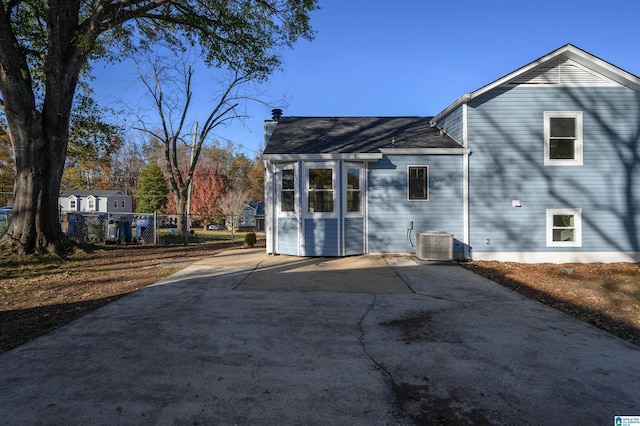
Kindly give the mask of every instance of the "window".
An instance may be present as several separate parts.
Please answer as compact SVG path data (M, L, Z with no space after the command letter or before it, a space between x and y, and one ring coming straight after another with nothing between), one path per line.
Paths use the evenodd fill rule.
M116 209L118 208L118 204L117 200L114 200L113 206L115 210Z
M581 224L581 209L550 209L546 211L547 246L552 247L582 247L581 239L582 235Z
M125 209L126 205L126 203L124 199L123 201L122 199L121 204L122 209Z
M308 171L308 210L310 213L333 212L334 208L333 173L333 168L310 168Z
M361 173L361 168L352 167L347 167L347 172L346 204L346 209L347 213L361 213L361 185L360 181Z
M281 212L295 212L295 172L293 168L282 170L281 187L281 193L280 206Z
M428 166L408 166L408 196L409 200L428 200Z
M544 112L544 136L545 140L544 151L545 156L544 165L583 165L582 153L583 149L582 132L582 112Z
M88 206L89 210L95 210L95 199L91 198L89 198L88 201Z
M70 210L76 210L76 201L75 199L71 199L69 203L70 207Z

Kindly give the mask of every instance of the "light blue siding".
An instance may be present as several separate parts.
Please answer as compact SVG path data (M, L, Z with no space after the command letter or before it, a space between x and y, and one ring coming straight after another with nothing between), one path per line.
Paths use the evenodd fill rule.
M445 231L453 234L456 241L454 250L458 252L463 251L463 180L462 155L385 156L376 163L371 163L368 179L368 208L369 214L368 249L370 253L411 252L415 251L407 239L406 221L413 221L412 241L414 245L416 232L431 230ZM429 167L429 201L408 201L408 165L425 165Z
M463 145L463 123L462 106L460 106L455 110L453 111L445 117L438 123L438 127L444 130L448 135L459 143Z
M640 94L623 87L560 88L542 87L517 87L496 89L470 102L468 110L468 135L470 148L470 244L473 252L506 251L576 251L581 252L640 251L638 239L640 220ZM544 111L583 111L583 166L544 166ZM582 248L546 247L546 208L582 208ZM511 201L520 199L522 207L512 208Z
M353 255L362 254L364 251L364 218L345 218L344 223L345 255Z
M278 253L281 254L298 255L298 221L294 218L278 218L277 240L278 244Z
M305 219L304 247L305 251L304 255L309 256L338 256L338 219L330 218L314 219Z

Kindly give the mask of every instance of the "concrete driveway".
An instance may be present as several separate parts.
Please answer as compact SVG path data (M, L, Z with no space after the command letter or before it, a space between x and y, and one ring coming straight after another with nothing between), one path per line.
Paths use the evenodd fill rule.
M0 356L0 418L3 424L128 425L150 424L297 425L493 424L598 425L614 424L614 415L640 415L640 348L510 291L452 264L420 264L407 257L366 257L339 259L308 259L265 255L262 250L230 251L195 264L161 282L119 300L52 333Z

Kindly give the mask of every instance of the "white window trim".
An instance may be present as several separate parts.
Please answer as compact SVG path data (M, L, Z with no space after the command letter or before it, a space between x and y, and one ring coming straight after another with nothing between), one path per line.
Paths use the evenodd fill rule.
M408 165L406 171L407 169L406 180L407 185L406 192L406 197L407 201L412 202L429 202L430 198L429 179L430 179L429 172L429 165L419 164L417 165ZM412 199L409 197L410 189L410 168L426 168L426 179L427 199Z
M546 209L546 243L547 247L582 247L582 212L580 208L570 208L566 209ZM553 215L573 215L574 217L575 240L567 242L561 241L553 241Z
M302 206L304 210L303 213L306 218L333 218L337 217L341 207L339 204L339 200L338 193L340 190L337 184L337 172L338 166L336 161L329 161L327 162L311 162L305 163L304 172L304 189L302 192L304 201ZM309 169L325 169L328 168L332 170L332 181L333 203L333 212L309 212L308 200L309 184Z
M552 111L544 111L544 166L579 166L583 165L583 113L580 111L560 111L556 112ZM550 118L574 118L576 122L575 159L550 159Z
M342 180L344 184L344 192L343 215L346 217L364 217L364 205L365 201L364 197L365 193L364 188L364 183L365 167L364 163L349 163L345 162L343 167ZM348 183L348 169L359 169L359 181L360 203L360 212L347 212L347 203Z
M276 215L283 218L290 217L296 217L300 208L299 195L299 177L297 163L287 163L283 164L278 164L276 171L276 186L277 190L276 197L277 199L276 204ZM293 170L294 174L294 211L282 211L282 174L283 170Z

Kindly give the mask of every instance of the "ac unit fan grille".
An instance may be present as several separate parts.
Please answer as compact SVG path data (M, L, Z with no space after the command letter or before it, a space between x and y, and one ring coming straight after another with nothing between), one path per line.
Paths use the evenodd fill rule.
M416 255L419 259L426 260L453 260L453 235L443 232L422 232L417 234L417 240Z

